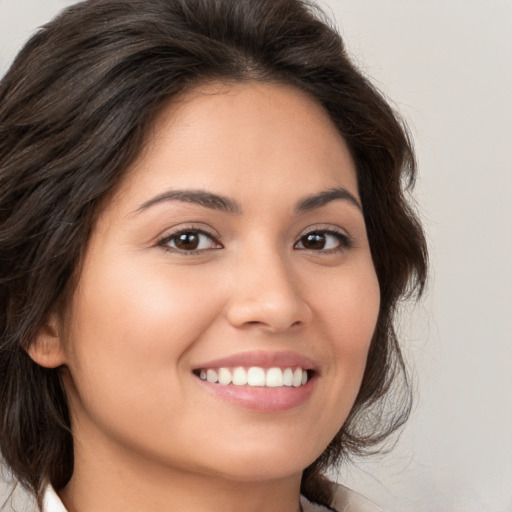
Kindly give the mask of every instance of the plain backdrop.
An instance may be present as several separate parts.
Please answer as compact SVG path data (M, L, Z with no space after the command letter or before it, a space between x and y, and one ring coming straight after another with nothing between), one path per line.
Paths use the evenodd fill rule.
M401 323L402 339L410 366L415 376L416 404L410 421L392 453L345 467L337 478L393 512L512 512L512 100L512 0L324 0L320 3L334 16L354 60L394 104L410 125L418 152L420 177L415 194L427 229L431 254L431 276L425 301L405 313ZM58 0L0 0L0 75L4 73L23 42L39 26L72 1Z

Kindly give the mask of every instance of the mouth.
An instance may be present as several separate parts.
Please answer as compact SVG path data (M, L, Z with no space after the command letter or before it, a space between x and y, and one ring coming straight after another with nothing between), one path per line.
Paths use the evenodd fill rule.
M252 351L240 353L198 364L192 371L201 388L224 401L241 408L262 413L271 413L282 412L293 409L307 403L315 388L319 377L319 365L313 360L303 355L294 352L286 351L269 352L263 351Z
M238 386L268 388L298 388L306 385L313 375L313 371L299 367L272 367L268 368L257 366L245 367L239 366L237 367L228 367L202 368L198 369L193 372L198 378L204 381L222 386Z

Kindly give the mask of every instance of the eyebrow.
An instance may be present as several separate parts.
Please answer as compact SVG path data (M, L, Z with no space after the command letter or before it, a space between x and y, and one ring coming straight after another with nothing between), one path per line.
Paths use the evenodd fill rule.
M304 213L324 206L335 200L341 200L350 203L362 212L362 206L358 199L351 193L343 187L333 187L319 193L308 196L301 200L297 205L295 209L296 213Z
M242 207L238 202L230 198L224 196L201 190L170 190L156 196L143 203L134 213L138 213L147 209L157 204L170 201L178 201L196 204L207 208L221 211L232 214L240 215L242 212ZM307 196L298 202L295 208L295 213L303 213L320 208L334 201L339 200L345 201L351 204L362 212L362 207L357 198L347 190L341 187L333 187L313 195Z
M233 214L241 214L242 210L241 206L235 201L224 196L200 190L170 190L159 195L143 203L136 211L136 213L147 209L154 205L164 202L171 201L178 201L192 203L211 209L218 210Z

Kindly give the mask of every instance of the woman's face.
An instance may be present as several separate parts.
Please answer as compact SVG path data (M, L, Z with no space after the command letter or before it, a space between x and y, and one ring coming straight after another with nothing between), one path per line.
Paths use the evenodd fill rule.
M326 114L313 100L295 89L280 85L252 83L202 86L164 108L150 135L148 144L98 219L88 246L78 285L61 331L61 359L69 370L64 376L71 407L76 447L83 457L101 457L107 460L139 460L159 467L247 481L296 476L320 454L344 422L358 393L379 308L379 291L360 205L354 165L345 143Z

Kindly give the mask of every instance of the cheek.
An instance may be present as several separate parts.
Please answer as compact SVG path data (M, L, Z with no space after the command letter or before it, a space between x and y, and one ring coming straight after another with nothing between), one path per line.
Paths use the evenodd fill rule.
M124 267L120 264L109 267L103 266L99 271L83 277L84 285L77 290L73 311L76 327L75 331L88 338L96 339L105 338L113 349L117 345L120 350L140 348L144 353L171 349L174 354L186 348L196 332L200 332L202 326L209 323L215 314L216 306L207 296L207 288L202 286L201 275L190 280L190 273L178 272L171 273L161 264L140 265L134 272L131 266ZM201 296L208 300L197 300Z
M205 288L203 276L195 269L196 278L192 279L192 272L170 273L169 268L158 263L138 266L136 273L132 266L124 266L121 258L113 265L102 264L98 269L85 267L73 301L70 330L67 344L68 366L71 379L66 382L77 427L83 431L99 430L142 448L145 442L158 453L160 448L155 440L165 439L170 429L177 432L183 429L180 418L193 416L193 405L187 385L187 376L190 372L187 362L188 353L218 315L218 301L214 293L215 283ZM153 440L148 440L147 432L152 432Z
M340 404L335 422L335 432L344 421L359 391L366 364L367 357L379 313L380 303L380 294L378 281L371 260L367 259L356 265L348 265L340 269L339 278L327 279L323 283L323 291L321 295L317 294L315 306L317 315L321 320L324 338L330 342L331 362L326 372L330 375L331 390L333 403Z
M380 292L377 277L371 260L367 259L361 262L341 268L339 277L324 280L322 293L317 293L316 308L319 316L323 318L323 323L329 331L329 337L333 342L333 346L340 356L351 354L359 358L366 355L377 321L380 305Z
M72 321L68 351L70 372L83 399L100 393L111 395L112 399L126 397L127 401L139 394L150 393L149 386L159 389L177 388L180 384L176 377L186 359L187 353L216 316L218 307L214 296L208 296L208 291L212 286L205 289L200 275L195 279L190 279L190 273L182 272L169 275L169 269L160 264L138 265L136 273L132 266L123 266L121 257L114 265L101 265L98 270L86 267L74 298L71 317Z

